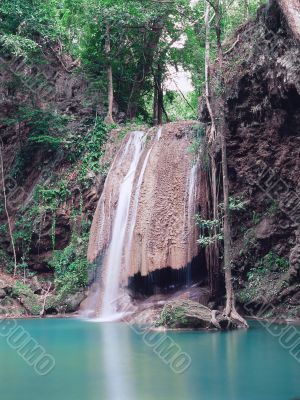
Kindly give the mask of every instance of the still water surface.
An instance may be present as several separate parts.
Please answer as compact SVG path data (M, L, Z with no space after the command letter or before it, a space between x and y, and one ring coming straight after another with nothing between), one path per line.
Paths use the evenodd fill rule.
M240 331L224 333L184 332L168 333L183 351L191 356L192 362L189 368L182 374L175 374L168 364L164 363L152 349L144 343L143 337L124 324L110 323L95 323L73 319L48 319L44 320L26 320L18 321L46 351L54 357L56 365L50 374L40 377L7 343L6 338L0 337L0 400L233 400L293 400L300 399L300 365L279 343L277 338L272 337L259 323L252 323L250 331Z

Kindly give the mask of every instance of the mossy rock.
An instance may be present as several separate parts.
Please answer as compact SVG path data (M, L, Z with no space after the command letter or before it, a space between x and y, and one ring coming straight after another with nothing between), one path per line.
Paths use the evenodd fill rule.
M74 293L65 294L61 294L50 296L46 299L45 310L47 314L68 313L74 312L78 310L82 301L86 298L85 292L81 290Z
M36 316L40 315L42 311L42 307L39 303L36 297L26 297L21 303L29 313L35 316Z
M45 313L48 314L58 314L59 312L59 303L58 299L56 295L52 295L47 297L45 305Z
M23 283L19 281L17 281L13 287L11 293L11 297L16 298L31 315L36 315L34 316L40 315L40 314L42 310L42 305L40 304L38 296L34 294L34 293L30 287Z
M239 326L233 321L225 317L219 311L214 311L203 305L190 300L177 300L175 301L166 303L161 313L159 318L155 324L156 327L162 327L170 329L206 329L217 330L234 329Z
M174 302L168 302L164 307L162 311L159 319L156 323L156 326L162 326L175 329L178 328L200 328L207 329L210 325L211 318L212 314L210 309L202 305L192 301L188 300L178 300Z
M7 296L6 297L0 300L0 306L4 307L11 306L14 304L13 299Z

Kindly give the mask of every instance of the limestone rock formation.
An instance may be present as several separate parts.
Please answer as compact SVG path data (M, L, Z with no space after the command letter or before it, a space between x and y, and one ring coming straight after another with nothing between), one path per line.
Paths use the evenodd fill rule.
M94 261L98 256L98 265L102 271L101 275L104 298L100 302L109 304L118 294L118 288L127 286L129 278L138 273L142 276L146 276L151 272L166 268L179 269L187 266L198 255L197 230L194 218L198 202L199 172L193 156L189 150L192 138L192 130L194 123L189 122L171 123L145 132L132 132L125 139L112 165L107 177L102 195L99 201L92 225L88 253L89 260ZM109 301L105 296L109 293Z
M181 123L168 124L159 131L153 129L148 132L145 147L140 157L137 170L135 174L133 188L131 193L129 213L127 223L122 264L125 278L139 272L143 275L158 269L168 267L176 269L184 267L197 255L196 230L193 218L195 211L197 193L193 192L197 172L193 165L193 157L188 151L191 141L191 123ZM128 136L115 159L106 181L102 197L99 202L92 226L88 258L92 261L108 247L111 239L114 219L119 196L119 189L124 178L128 172L132 155Z

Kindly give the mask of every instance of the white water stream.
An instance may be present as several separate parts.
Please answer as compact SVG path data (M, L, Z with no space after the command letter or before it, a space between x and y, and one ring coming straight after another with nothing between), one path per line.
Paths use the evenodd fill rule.
M125 240L125 236L129 215L130 202L135 175L140 158L144 145L144 132L133 132L129 140L129 147L133 146L134 150L132 160L128 172L123 181L120 187L119 196L112 232L112 236L108 251L107 259L106 274L103 284L104 293L102 301L101 313L100 318L108 320L114 319L117 312L116 308L116 304L119 294L119 278L121 274L122 257Z

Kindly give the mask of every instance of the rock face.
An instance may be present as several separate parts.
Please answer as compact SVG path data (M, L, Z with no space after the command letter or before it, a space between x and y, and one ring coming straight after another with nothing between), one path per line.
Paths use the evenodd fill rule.
M145 277L150 272L167 267L178 269L188 265L197 254L196 233L195 223L193 218L196 210L197 171L191 156L187 151L190 143L188 132L189 126L182 124L164 126L159 141L146 152L146 157L149 156L138 198L136 216L132 215L135 222L130 249L126 256L130 270L130 276L139 272Z
M296 39L300 42L300 4L298 0L278 0L278 2L283 12L284 13L290 28L292 31Z
M31 132L26 119L17 122L19 108L38 110L50 110L69 117L71 121L68 126L72 132L78 132L84 128L84 120L94 115L95 111L94 104L98 105L97 111L100 116L103 109L99 95L87 93L89 83L85 77L71 69L67 72L57 58L56 52L58 48L51 51L47 48L43 48L44 60L38 65L27 64L25 60L10 58L1 54L0 87L0 136L3 143L3 160L6 179L7 200L9 212L13 227L17 219L32 200L36 187L48 181L53 174L59 177L64 175L70 166L66 160L68 155L62 151L58 152L40 147L33 147L30 158L20 162L22 167L18 169L23 149L28 145L28 138ZM64 249L70 243L73 208L80 202L81 194L84 199L84 211L86 215L93 214L99 197L99 188L96 182L82 194L79 193L74 177L68 176L70 187L74 181L71 200L58 209L55 216L55 231L53 223L54 216L52 212L46 212L38 223L34 225L27 263L29 267L41 273L49 271L48 262L52 255L53 249L52 240L55 236L55 250ZM7 230L2 229L0 237L0 269L6 267L6 263L1 250L12 256L12 251ZM29 90L29 86L25 84L26 79L45 83L35 85ZM6 216L1 209L0 216L0 224L3 228L7 222ZM23 254L17 243L16 249L18 262ZM16 123L5 123L10 118L15 119ZM69 58L63 61L74 66ZM2 189L0 195L0 203L3 204ZM38 219L39 215L34 215L32 219ZM96 196L91 196L94 190ZM86 106L88 96L89 102Z
M198 201L198 170L188 149L191 143L193 123L183 122L170 124L145 132L132 132L125 140L109 172L94 219L91 231L88 255L90 261L95 260L97 256L102 255L102 277L104 281L104 290L116 290L116 285L110 285L111 280L119 280L118 285L126 286L129 278L138 273L142 276L146 276L151 272L165 268L180 269L188 265L198 255L197 234L194 218Z
M299 153L300 135L300 63L299 24L300 18L299 1L289 1L279 0L270 2L259 10L257 20L249 22L238 30L239 40L231 52L225 56L225 72L227 107L226 117L228 126L227 149L231 196L236 198L241 197L246 203L244 211L232 213L233 225L233 260L236 289L240 303L260 302L267 298L275 313L293 316L298 314L300 303L296 294L299 290L299 242L297 235L300 219L299 177L300 173ZM202 122L209 122L204 105L200 111Z
M291 250L289 260L290 267L289 272L289 277L291 282L299 281L300 267L300 231L299 228L296 232L296 241L295 245ZM298 294L299 299L297 300L300 300L300 291Z

